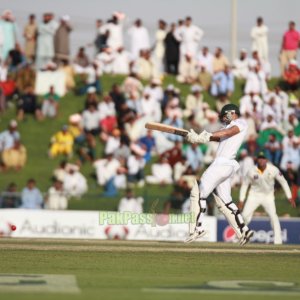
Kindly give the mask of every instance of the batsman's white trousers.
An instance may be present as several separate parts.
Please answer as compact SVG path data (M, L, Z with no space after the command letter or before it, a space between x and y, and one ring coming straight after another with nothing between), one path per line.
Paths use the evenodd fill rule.
M200 199L207 199L210 194L216 189L217 194L222 200L226 204L232 202L231 191L231 179L240 166L235 160L230 160L226 158L217 157L214 161L206 170L202 175L199 188L200 192Z
M279 219L277 215L276 210L274 195L272 194L251 194L251 191L246 202L244 208L242 212L242 215L247 225L251 222L251 221L254 211L261 205L264 209L270 218L272 229L273 227L274 235L274 244L282 244L281 229Z

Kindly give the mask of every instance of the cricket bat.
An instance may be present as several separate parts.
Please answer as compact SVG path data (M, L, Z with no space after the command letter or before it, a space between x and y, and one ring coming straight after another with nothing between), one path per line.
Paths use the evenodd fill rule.
M149 122L145 124L145 128L152 130L155 130L172 134L179 135L184 137L188 134L188 130L182 129L183 128L178 128L173 126L167 125L160 123L153 122Z

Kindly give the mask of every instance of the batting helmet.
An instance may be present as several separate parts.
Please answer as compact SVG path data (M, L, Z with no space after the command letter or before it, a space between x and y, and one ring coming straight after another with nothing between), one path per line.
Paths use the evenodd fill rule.
M234 112L238 115L240 116L240 111L238 106L234 104L227 104L221 109L220 116L221 118L227 114L229 112Z

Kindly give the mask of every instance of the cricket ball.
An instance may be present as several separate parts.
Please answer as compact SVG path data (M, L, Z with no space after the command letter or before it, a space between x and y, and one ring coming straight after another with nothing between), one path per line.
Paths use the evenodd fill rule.
M11 230L14 231L18 228L14 225L11 225Z

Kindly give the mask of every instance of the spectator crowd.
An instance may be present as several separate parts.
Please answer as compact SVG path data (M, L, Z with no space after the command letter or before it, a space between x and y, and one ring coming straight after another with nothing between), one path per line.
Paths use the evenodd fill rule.
M64 126L49 138L48 158L62 157L62 162L53 173L53 184L44 197L37 187L34 179L30 179L19 196L14 182L1 195L0 206L9 207L67 209L69 198L74 197L80 199L88 190L87 180L80 171L82 164L90 164L95 173L97 184L103 188L103 197L115 197L120 189L127 189L126 197L119 203L123 212L129 199L134 198L131 187L142 187L146 184L173 185L174 189L165 207L166 213L171 209L181 209L189 194L192 183L213 159L218 144L210 143L206 146L187 145L180 136L148 131L143 127L146 122L152 121L189 129L213 131L221 128L218 115L222 107L232 101L239 103L241 114L250 128L239 157L242 166L233 181L233 185L241 184L246 171L254 163L257 153L264 150L270 162L280 168L293 188L293 197L299 199L300 173L300 108L299 95L300 72L297 61L297 54L300 38L295 22L290 21L281 41L280 64L281 76L276 85L272 84L268 50L268 28L260 16L248 35L252 41L251 49L241 49L238 57L231 63L221 48L210 49L201 43L205 32L188 17L168 25L164 20L158 20L154 46L150 42L149 32L140 19L135 20L125 33L126 16L120 12L114 12L108 21L96 20L95 55L92 59L86 53L85 47L81 47L74 58L70 58L70 39L73 28L70 16L65 15L57 19L53 13L45 13L40 22L32 13L23 31L24 45L17 40L17 23L12 12L5 9L0 20L0 113L5 114L8 107L13 105L16 109L16 120L11 120L7 129L0 132L1 172L11 169L20 171L26 164L27 152L17 128L28 115L32 115L37 122L58 117L61 99L67 92L84 97L81 110L71 115ZM122 84L113 84L108 91L102 88L101 77L105 74L109 76L122 75ZM173 76L179 86L188 85L189 92L186 98L175 84L163 84L167 74ZM239 100L234 97L237 82L243 82L243 95ZM127 204L140 211L143 200L139 199L135 204ZM96 156L96 148L100 143L103 148L103 156ZM69 162L74 157L78 158L76 165ZM212 104L207 101L208 94L214 99ZM125 37L129 42L128 50L124 45ZM148 166L151 174L144 174Z

